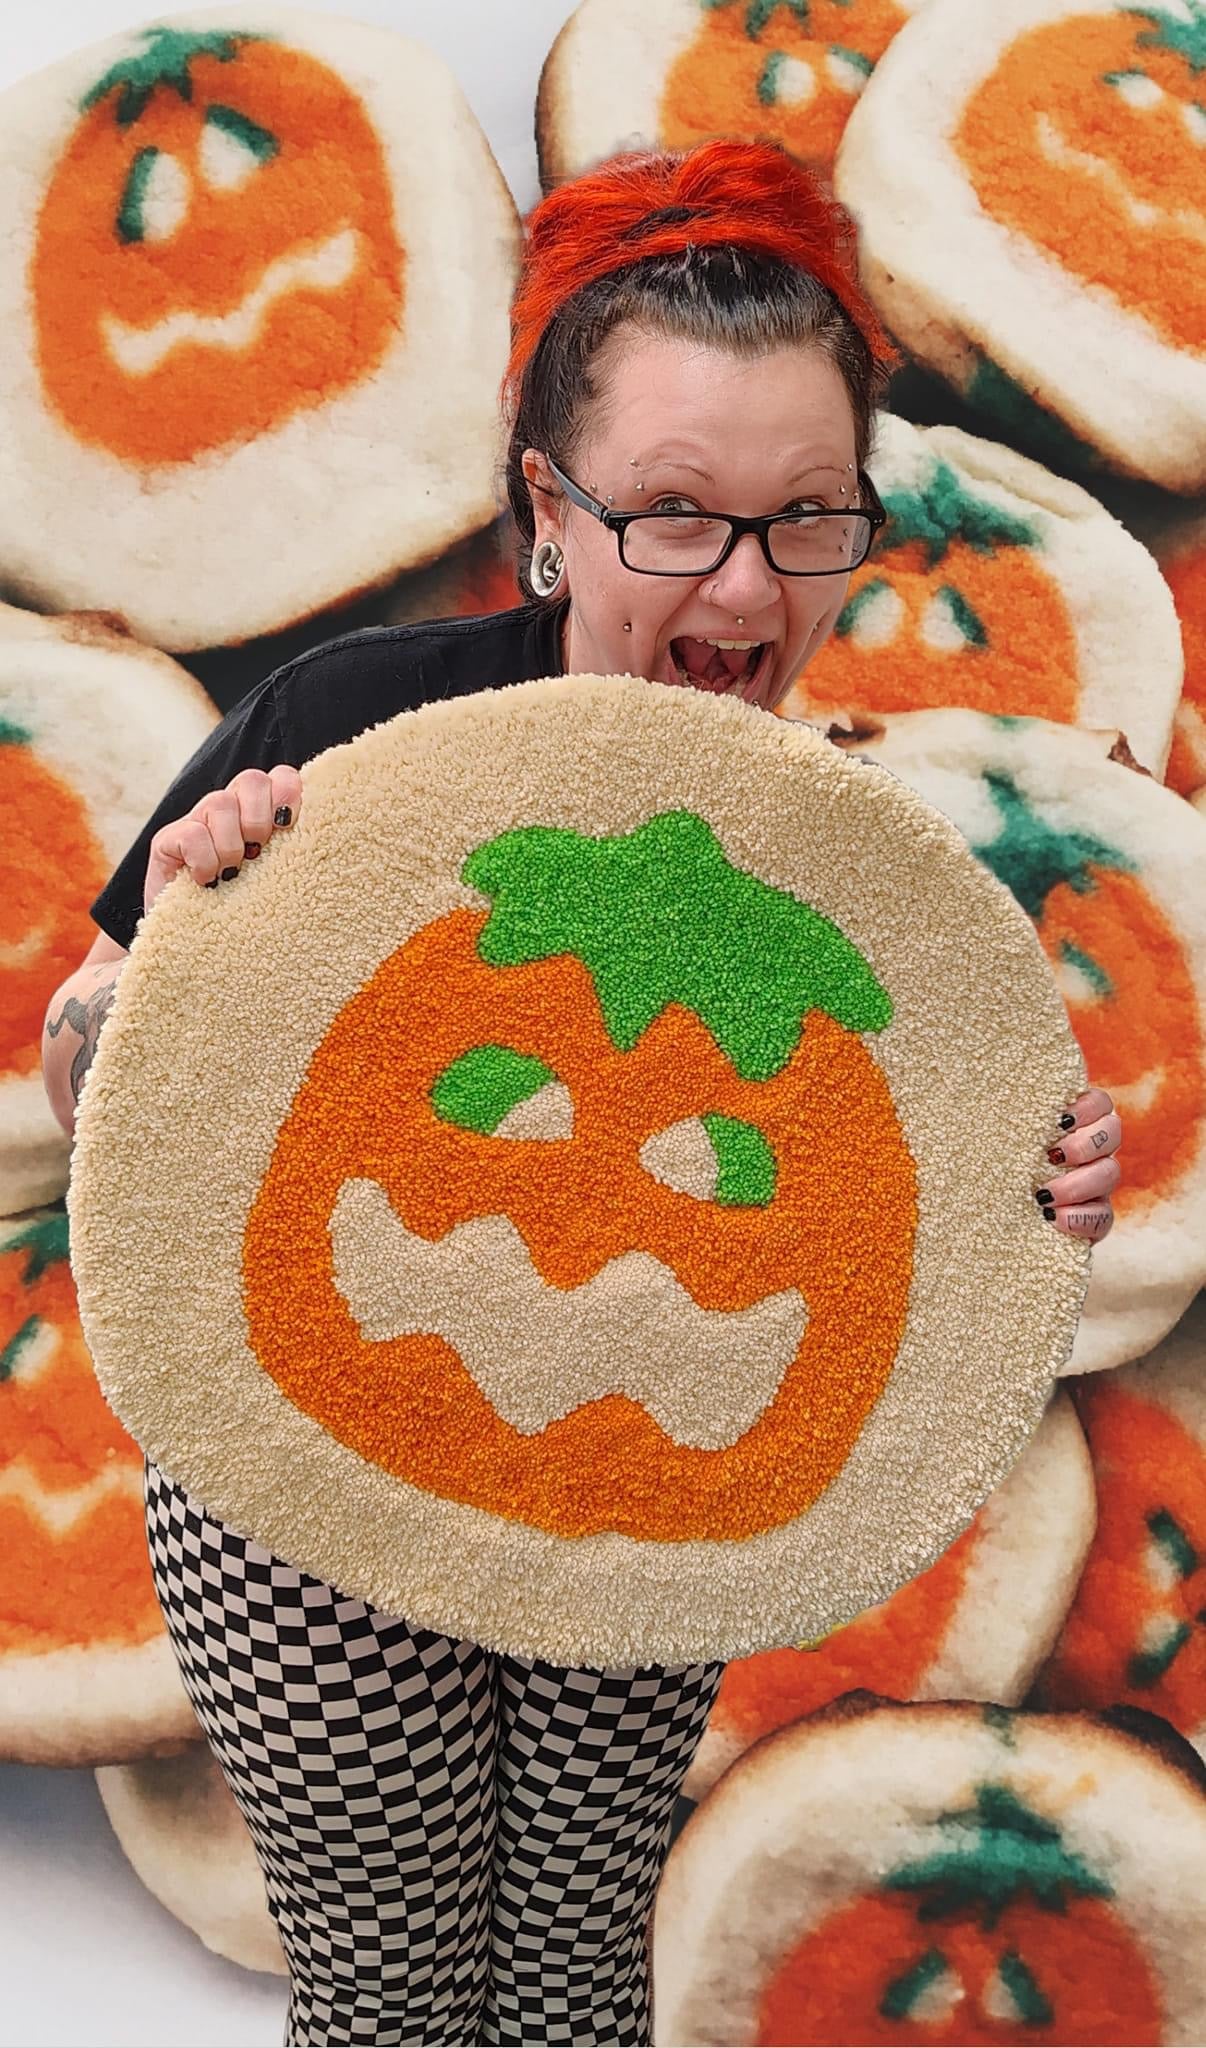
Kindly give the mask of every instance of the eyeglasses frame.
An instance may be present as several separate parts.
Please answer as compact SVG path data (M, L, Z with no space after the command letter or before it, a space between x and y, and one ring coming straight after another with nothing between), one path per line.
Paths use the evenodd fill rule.
M730 527L729 539L711 566L687 571L646 569L629 564L624 554L624 536L628 526L637 521L672 516L652 510L616 512L589 494L569 476L546 451L545 460L567 498L616 534L620 562L630 573L679 578L712 575L721 569L746 533L755 533L768 566L776 576L809 577L852 573L847 569L781 570L769 553L769 530L773 525L794 519L797 515L786 513L753 517L710 512L701 516L726 520ZM823 518L865 517L871 522L871 533L865 553L852 568L860 567L868 558L879 530L887 523L888 516L868 474L860 468L856 473L860 499L865 494L870 502L847 508L818 508L813 516Z

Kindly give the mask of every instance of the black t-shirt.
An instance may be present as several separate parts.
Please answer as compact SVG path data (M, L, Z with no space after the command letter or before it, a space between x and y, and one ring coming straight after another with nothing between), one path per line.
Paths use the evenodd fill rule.
M245 767L297 766L330 747L350 741L370 727L427 702L562 673L560 626L565 607L530 604L492 615L359 630L323 643L274 671L235 705L184 765L90 909L95 924L128 950L143 912L143 893L151 838L162 825L187 813L202 796L225 785Z

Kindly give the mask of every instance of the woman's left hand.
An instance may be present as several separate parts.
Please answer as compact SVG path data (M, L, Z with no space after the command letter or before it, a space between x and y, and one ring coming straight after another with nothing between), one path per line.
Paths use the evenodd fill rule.
M1071 1103L1066 1114L1074 1118L1074 1126L1066 1128L1047 1156L1062 1171L1052 1174L1036 1194L1045 1215L1058 1230L1097 1242L1107 1235L1115 1220L1109 1197L1121 1179L1121 1171L1116 1158L1122 1135L1121 1120L1107 1091L1091 1087Z

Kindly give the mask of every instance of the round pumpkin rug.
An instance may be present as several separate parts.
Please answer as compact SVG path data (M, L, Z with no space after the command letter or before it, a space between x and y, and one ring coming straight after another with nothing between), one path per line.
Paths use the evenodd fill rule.
M421 1626L567 1665L624 1666L740 1656L836 1628L935 1561L1005 1475L1036 1427L1071 1348L1091 1251L1045 1222L1034 1199L1063 1108L1086 1080L1060 995L1028 918L946 818L890 772L748 706L634 679L570 676L486 692L394 717L307 763L299 820L222 891L176 878L141 925L81 1098L68 1209L81 1320L106 1397L147 1452L219 1516L302 1569Z

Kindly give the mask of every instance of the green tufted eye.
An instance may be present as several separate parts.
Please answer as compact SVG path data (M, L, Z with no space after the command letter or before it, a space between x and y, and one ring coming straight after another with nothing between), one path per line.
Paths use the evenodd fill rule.
M710 1112L699 1117L681 1120L645 1142L640 1160L648 1172L678 1192L727 1207L767 1207L774 1198L777 1175L775 1156L763 1132L749 1122Z
M459 1056L436 1078L429 1093L436 1115L443 1121L483 1135L551 1139L571 1136L573 1116L569 1092L543 1060L500 1045L480 1045Z
M187 214L190 199L188 179L178 160L170 153L149 146L139 150L132 159L124 184L115 221L115 230L119 240L126 245L167 241L174 234Z

